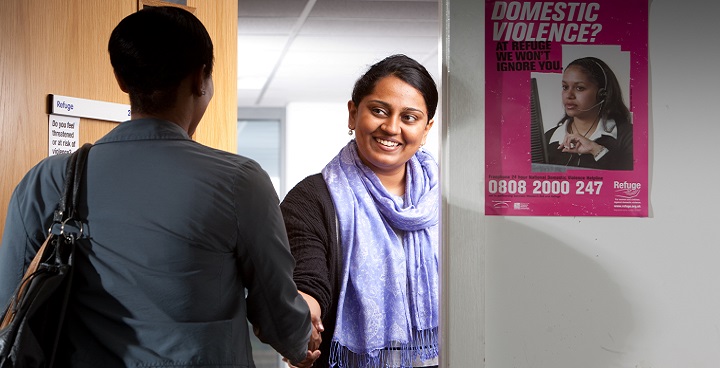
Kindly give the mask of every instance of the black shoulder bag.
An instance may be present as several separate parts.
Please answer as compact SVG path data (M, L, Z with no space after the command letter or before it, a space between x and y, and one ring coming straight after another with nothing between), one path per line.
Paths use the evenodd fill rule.
M0 327L0 368L19 368L52 367L55 359L70 291L73 267L73 256L77 240L82 236L83 225L77 211L80 186L84 171L88 152L93 144L87 143L72 154L67 165L63 192L46 239L31 263L17 288L4 313Z

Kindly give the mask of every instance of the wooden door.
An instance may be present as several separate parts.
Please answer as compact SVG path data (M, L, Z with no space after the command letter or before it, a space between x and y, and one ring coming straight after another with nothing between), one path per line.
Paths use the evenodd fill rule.
M47 95L52 94L118 103L128 104L128 98L118 87L114 78L107 51L107 43L111 31L120 20L138 9L138 0L116 0L110 1L80 0L49 1L45 0L3 0L0 15L0 226L4 227L8 203L13 189L28 170L48 154L48 116ZM195 15L205 24L214 42L215 56L215 95L194 137L200 143L232 152L236 152L237 88L237 0L188 0L187 5L195 9ZM82 118L80 123L79 143L94 142L114 127L117 123Z

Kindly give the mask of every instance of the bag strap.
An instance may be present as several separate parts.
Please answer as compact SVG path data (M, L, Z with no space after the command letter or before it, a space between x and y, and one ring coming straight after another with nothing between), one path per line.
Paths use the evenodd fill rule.
M84 175L89 151L92 147L92 143L86 143L77 151L77 155L75 158L75 166L73 187L72 192L71 205L68 209L68 217L71 218L77 219L78 215L79 201L80 193L79 195L83 176Z
M54 215L54 222L61 223L68 219L77 219L77 212L80 186L86 163L89 150L94 146L90 143L86 143L71 155L66 167L66 173L63 192Z
M72 238L70 242L70 248L67 260L67 264L72 264L73 262L76 235L63 234L63 224L69 220L74 220L79 224L80 236L82 236L83 228L82 222L78 214L80 191L82 181L84 174L89 150L93 147L91 143L86 143L71 155L69 165L73 168L66 173L66 179L63 196L65 215L66 218L61 226L61 237ZM60 306L60 311L59 318L52 348L48 361L48 367L53 367L57 353L61 336L62 327L67 308L69 298L71 289L74 266L69 268L67 282ZM64 264L62 253L58 243L56 243L55 255L57 264ZM73 180L69 186L67 182Z
M88 152L92 147L92 143L86 143L72 154L66 166L66 174L63 187L63 191L53 218L54 223L62 223L68 219L76 218L78 205L80 185L86 163ZM52 237L51 233L52 225L51 229L42 245L28 267L19 286L18 287L0 323L0 328L3 328L9 324L14 317L12 305L21 300L31 276L36 272L39 265L43 260L48 246Z

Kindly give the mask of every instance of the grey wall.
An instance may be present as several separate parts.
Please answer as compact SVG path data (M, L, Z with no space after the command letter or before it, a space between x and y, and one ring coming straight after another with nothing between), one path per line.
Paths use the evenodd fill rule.
M482 80L484 1L443 0L445 124L442 139L444 222L443 234L444 314L443 366L508 368L623 367L641 368L720 367L720 227L716 213L720 204L720 175L716 142L720 136L720 119L717 113L720 103L720 41L719 2L654 0L650 5L650 190L651 216L647 218L529 217L483 217L484 95Z
M483 215L483 197L484 127L483 57L482 48L483 32L483 2L474 0L460 1L442 0L443 45L442 68L442 110L443 121L440 152L441 186L443 204L441 264L442 317L441 322L441 367L483 367L485 310L484 305L484 277L486 221Z

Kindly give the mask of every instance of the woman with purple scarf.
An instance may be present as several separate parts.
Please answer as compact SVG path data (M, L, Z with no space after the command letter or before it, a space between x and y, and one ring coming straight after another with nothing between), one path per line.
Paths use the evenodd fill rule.
M438 99L437 86L423 65L404 55L392 55L372 66L356 83L348 106L350 135L356 135L320 173L305 178L288 193L281 205L292 253L296 260L294 278L299 290L310 306L314 329L313 334L314 344L320 344L321 355L314 367L438 367L438 239L439 207L438 166L434 158L422 148L432 125Z

